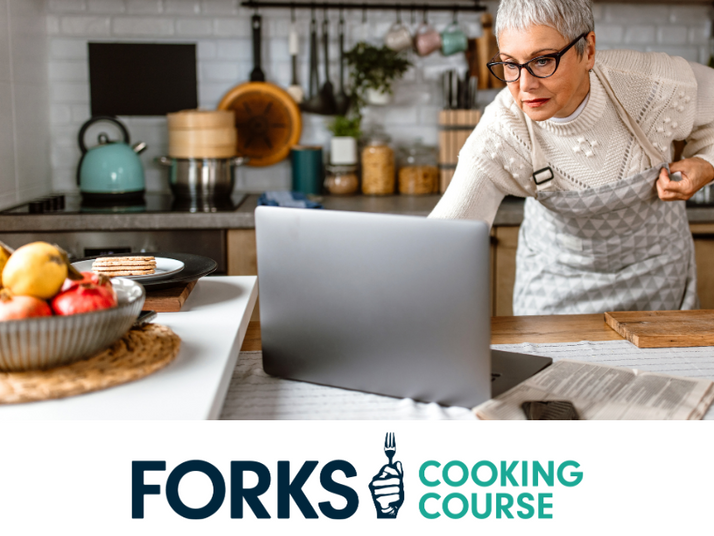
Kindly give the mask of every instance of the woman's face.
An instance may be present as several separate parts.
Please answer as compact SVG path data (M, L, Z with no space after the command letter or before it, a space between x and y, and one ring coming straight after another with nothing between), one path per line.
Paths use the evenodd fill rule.
M560 58L559 66L554 74L547 78L536 78L526 69L522 67L520 77L516 82L508 83L508 87L518 106L534 121L541 121L556 117L567 117L573 113L586 97L590 89L589 70L594 66L595 48L595 36L592 31L586 38L587 42L586 51L579 57L574 46ZM571 43L552 27L539 25L531 27L525 31L505 30L499 35L500 55L501 61L511 61L522 64L538 56L558 52Z

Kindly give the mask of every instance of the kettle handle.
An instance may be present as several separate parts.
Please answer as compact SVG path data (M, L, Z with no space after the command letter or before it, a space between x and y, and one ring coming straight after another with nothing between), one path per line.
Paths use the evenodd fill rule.
M84 137L88 128L95 123L103 121L107 122L111 122L117 125L120 129L124 138L124 142L129 145L130 139L128 131L124 124L122 123L116 118L112 116L94 116L84 123L80 129L78 136L78 141L79 147L83 155L88 151L84 142Z

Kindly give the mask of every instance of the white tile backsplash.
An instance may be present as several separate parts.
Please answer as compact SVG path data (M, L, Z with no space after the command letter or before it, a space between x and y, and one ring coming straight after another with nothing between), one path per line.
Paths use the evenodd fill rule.
M50 122L48 96L47 16L45 0L0 0L0 208L4 208L46 193L51 189L51 170L49 154L50 136ZM57 2L58 9L68 11L84 9L84 2Z
M212 109L232 86L248 80L252 67L250 10L240 7L240 0L46 0L42 27L49 40L49 64L46 69L50 81L47 119L51 134L48 158L52 155L52 186L56 189L73 189L77 157L76 133L90 115L86 43L92 40L136 42L196 42L197 48L200 105ZM708 6L682 6L673 1L671 5L595 4L594 11L599 49L627 48L662 51L683 56L692 61L706 62L709 54L710 15ZM367 108L364 122L382 122L397 143L421 137L425 143L437 144L437 123L441 100L439 81L442 71L452 68L466 69L463 55L446 58L436 54L426 58L412 57L416 65L397 86L393 104L382 108ZM285 87L290 81L290 60L287 47L290 9L265 10L263 14L262 66L269 81ZM148 189L165 189L165 172L153 162L153 158L165 152L167 145L165 121L161 118L121 118L129 127L134 140L142 139L151 145L143 155ZM395 19L395 13L381 10L367 13L367 23L362 25L362 11L346 12L346 48L363 38L378 43ZM266 168L241 168L237 188L256 191L290 187L290 167L288 161ZM302 143L327 144L330 136L325 127L328 118L304 113ZM298 78L304 88L308 87L308 45L309 9L296 12L301 33ZM7 22L2 22L8 0L0 0L0 83L12 81L6 75L5 62L9 62ZM330 11L329 20L331 82L337 88L337 13ZM472 32L479 31L479 15L463 14L459 16L460 25ZM442 30L451 20L453 14L432 12L428 16L430 23ZM8 181L0 173L0 206L8 194ZM498 1L484 2L494 14ZM410 14L407 8L402 13L402 20L409 24ZM318 26L322 21L322 12L318 10ZM324 83L324 71L321 67L320 83ZM422 13L416 13L416 22L421 22ZM0 95L0 119L3 113Z

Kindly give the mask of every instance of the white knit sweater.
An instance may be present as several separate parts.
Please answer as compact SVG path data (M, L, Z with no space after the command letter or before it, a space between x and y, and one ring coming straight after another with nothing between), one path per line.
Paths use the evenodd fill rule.
M645 53L624 51L597 51L596 60L628 113L640 126L654 146L662 152L662 161L671 162L673 140L688 140L683 157L699 156L714 165L714 69L661 53ZM503 197L508 194L523 197L536 195L532 178L531 145L526 125L508 89L504 89L486 109L481 120L460 151L458 164L450 186L429 217L456 219L481 219L491 224ZM574 120L563 123L548 120L534 123L534 133L554 173L555 190L576 190L595 187L634 175L650 167L649 159L620 118L597 76L590 72L590 94L585 108Z

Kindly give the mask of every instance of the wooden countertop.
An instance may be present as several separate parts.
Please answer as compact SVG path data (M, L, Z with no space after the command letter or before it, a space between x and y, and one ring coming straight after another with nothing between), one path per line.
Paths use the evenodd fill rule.
M596 341L623 340L623 338L608 326L604 320L604 315L598 314L591 315L563 315L492 317L491 344L516 344L525 342L540 343L573 342L584 340ZM241 351L261 351L260 322L250 322Z

